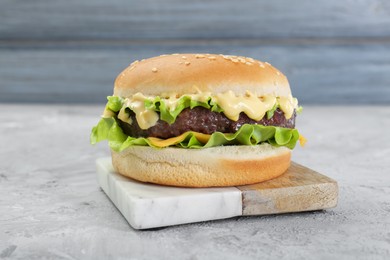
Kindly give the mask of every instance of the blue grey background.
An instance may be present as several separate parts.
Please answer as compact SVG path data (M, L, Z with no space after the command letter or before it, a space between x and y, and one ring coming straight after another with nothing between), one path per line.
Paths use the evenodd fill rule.
M198 1L158 0L133 1L123 0L88 0L50 1L44 0L26 1L0 0L0 102L69 103L105 103L105 96L112 94L113 82L117 74L134 60L166 53L189 52L199 52L233 54L248 56L269 62L284 72L289 79L294 94L302 104L390 104L390 2L377 0L311 1L306 0L246 1L229 0L225 1L207 0Z

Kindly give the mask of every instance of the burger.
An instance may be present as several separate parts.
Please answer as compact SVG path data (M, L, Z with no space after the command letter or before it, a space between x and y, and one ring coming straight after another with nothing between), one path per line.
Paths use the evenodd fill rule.
M291 151L299 140L304 143L304 139L295 128L295 118L300 109L297 99L292 96L287 78L269 63L246 57L215 54L173 54L155 57L134 62L119 74L115 81L113 95L107 97L107 102L101 119L91 132L91 144L107 139L111 150L113 168L120 174L138 181L165 185L185 187L208 187L246 185L261 182L280 176L290 167Z

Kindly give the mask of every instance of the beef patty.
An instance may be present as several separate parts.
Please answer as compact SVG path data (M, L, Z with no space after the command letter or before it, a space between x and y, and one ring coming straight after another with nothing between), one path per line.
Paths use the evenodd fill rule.
M188 131L193 131L207 134L211 134L215 132L230 133L235 133L243 124L257 124L267 126L278 126L288 128L295 128L295 122L296 112L294 111L293 115L290 119L286 119L283 112L278 108L271 119L267 119L266 115L263 119L256 121L249 118L245 113L241 113L237 121L230 120L222 113L212 111L203 107L196 107L192 109L186 107L177 117L174 123L170 125L166 122L160 119L154 126L144 130L140 128L135 117L135 115L131 110L130 115L133 124L129 124L122 121L118 120L121 127L126 134L133 137L156 137L165 139L177 136Z

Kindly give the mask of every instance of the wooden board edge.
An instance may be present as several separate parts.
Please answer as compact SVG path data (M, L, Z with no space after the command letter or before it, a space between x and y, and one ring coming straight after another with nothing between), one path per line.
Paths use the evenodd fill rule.
M242 215L261 215L274 214L298 212L320 210L333 208L337 206L338 200L338 187L337 183L326 183L317 185L309 186L285 188L273 190L265 190L261 191L257 190L242 192L243 206L243 210Z

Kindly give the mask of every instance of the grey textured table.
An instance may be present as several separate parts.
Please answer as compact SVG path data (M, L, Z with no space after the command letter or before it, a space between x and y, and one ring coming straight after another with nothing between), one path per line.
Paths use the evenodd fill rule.
M313 258L322 259L369 259L390 259L390 139L388 133L390 126L390 107L306 107L298 120L298 127L308 140L306 148L297 147L294 151L294 160L338 180L340 189L339 204L337 208L325 211L257 217L245 217L191 224L146 231L136 231L132 229L100 189L96 181L94 159L108 154L107 144L100 144L95 147L90 146L88 142L90 129L97 121L102 107L89 106L0 105L0 207L0 258L31 259L51 258L66 259L88 258L93 259L120 258L141 259L246 259L274 258L291 259Z

